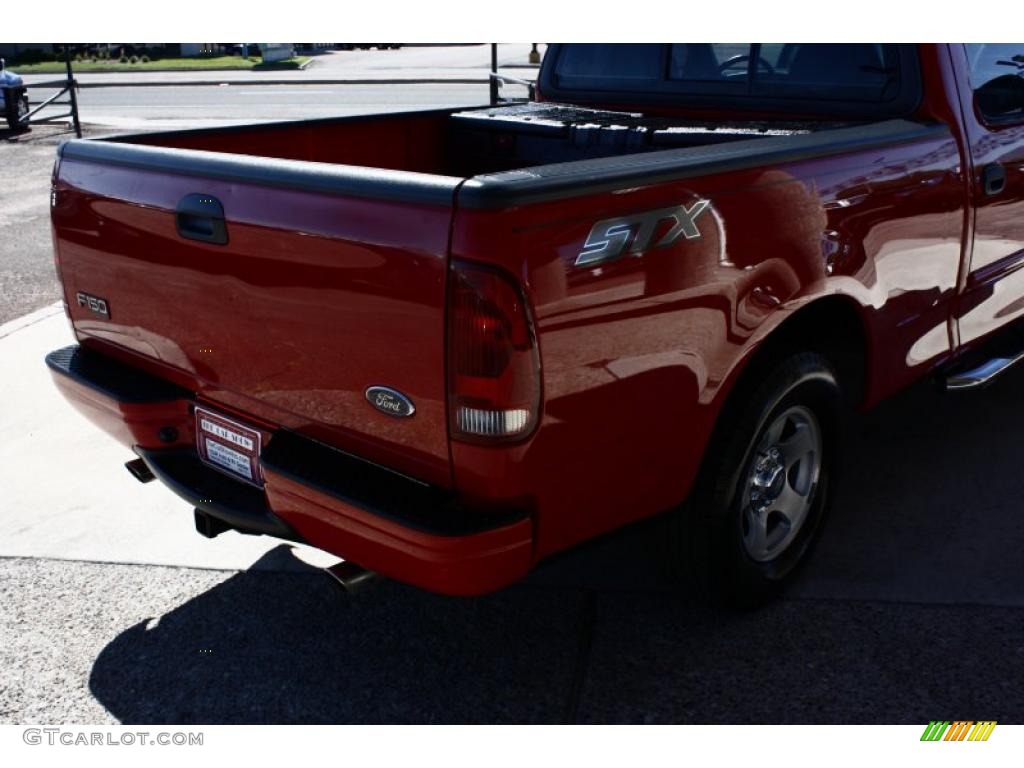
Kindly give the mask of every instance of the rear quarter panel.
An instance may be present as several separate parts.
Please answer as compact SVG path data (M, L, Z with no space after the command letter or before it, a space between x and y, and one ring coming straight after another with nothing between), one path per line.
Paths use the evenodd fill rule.
M454 257L493 262L519 275L528 289L537 325L543 370L544 410L540 427L530 440L510 450L453 443L453 466L459 490L488 499L514 496L529 488L537 511L538 557L681 502L689 492L717 417L736 378L757 343L799 308L836 293L856 305L869 341L869 402L885 396L921 375L950 351L948 316L960 266L964 198L958 145L952 133L939 132L930 140L822 158L556 200L496 211L459 209L451 248ZM587 268L573 266L593 224L599 220L695 202L710 199L712 208L698 220L701 237Z

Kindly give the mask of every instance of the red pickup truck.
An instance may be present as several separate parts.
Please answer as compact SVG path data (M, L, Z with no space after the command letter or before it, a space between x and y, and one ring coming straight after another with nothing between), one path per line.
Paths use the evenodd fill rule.
M1024 45L714 44L550 45L532 103L77 140L62 144L53 177L52 218L57 269L78 344L47 356L58 387L84 414L139 455L128 466L142 480L158 478L194 506L196 527L208 537L229 529L306 542L381 574L442 593L468 595L507 586L551 554L636 520L670 512L675 561L709 597L749 606L777 592L808 556L833 499L844 412L871 405L929 374L951 389L978 388L1022 356L1024 340L1014 325L1024 308Z

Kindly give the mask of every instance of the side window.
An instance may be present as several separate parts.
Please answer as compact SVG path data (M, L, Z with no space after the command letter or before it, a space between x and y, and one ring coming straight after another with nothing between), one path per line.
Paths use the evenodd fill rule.
M1024 121L1024 43L1018 44L966 44L966 48L970 69L970 81L978 109L986 119L998 121Z

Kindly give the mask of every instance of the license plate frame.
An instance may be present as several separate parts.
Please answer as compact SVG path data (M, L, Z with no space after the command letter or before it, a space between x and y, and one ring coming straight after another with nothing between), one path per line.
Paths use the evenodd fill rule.
M259 461L262 445L262 435L259 430L201 406L195 406L195 427L196 449L200 459L203 463L235 479L260 488L265 485Z

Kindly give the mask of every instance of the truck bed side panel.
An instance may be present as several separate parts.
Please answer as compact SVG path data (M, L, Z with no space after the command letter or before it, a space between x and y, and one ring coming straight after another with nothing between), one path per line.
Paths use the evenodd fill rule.
M510 178L509 189L487 189L487 182L469 182L460 194L452 257L488 259L524 276L537 319L544 379L544 418L534 438L501 457L469 445L453 444L453 466L459 488L485 496L513 495L528 487L536 494L538 550L542 555L680 503L690 490L718 414L739 371L759 341L793 313L819 299L838 296L856 310L868 339L885 339L869 345L870 399L881 397L912 381L950 352L948 322L960 264L964 198L957 143L947 128L908 131L904 140L861 147L837 144L832 152L822 137L804 159L780 142L779 163L758 165L754 150L744 159L739 143L725 162L713 153L683 153L673 180L672 154L649 160L658 167L645 184L642 169L623 168L618 185L593 162L591 179L553 166L550 180L538 169ZM585 267L575 263L599 222L632 221L646 212L690 208L702 199L711 204L696 222L700 235ZM500 208L501 196L519 203ZM836 346L850 342L836 333Z

